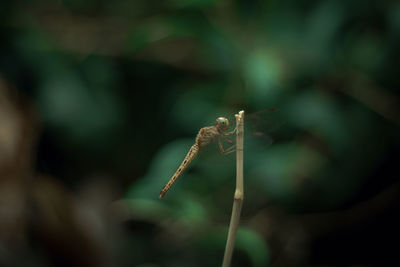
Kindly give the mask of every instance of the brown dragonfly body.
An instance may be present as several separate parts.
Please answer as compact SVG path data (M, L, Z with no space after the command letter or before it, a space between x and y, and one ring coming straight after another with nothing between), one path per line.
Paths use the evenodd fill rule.
M219 149L222 154L226 154L234 151L234 146L224 151L221 141L221 137L230 143L232 143L232 141L225 137L235 132L235 130L228 132L225 131L229 128L229 123L228 119L223 117L219 117L216 121L216 126L211 126L205 127L200 129L197 135L195 142L191 147L189 151L180 165L176 171L164 187L161 192L159 197L162 198L170 188L174 182L178 179L183 172L198 154L201 148L215 141L219 142L218 143Z

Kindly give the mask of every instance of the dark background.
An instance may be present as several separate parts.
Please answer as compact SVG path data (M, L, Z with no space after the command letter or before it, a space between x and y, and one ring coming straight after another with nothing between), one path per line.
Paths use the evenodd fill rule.
M159 192L177 168L201 127L213 125L217 116L233 117L239 110L246 110L246 124L258 126L275 141L267 147L268 137L251 148L252 139L245 141L245 198L232 266L395 266L400 263L398 258L399 222L398 215L400 186L398 178L400 116L398 70L400 39L400 5L398 1L243 1L188 0L148 1L39 0L17 1L1 0L0 5L0 266L219 266L222 262L234 190L235 170L234 154L221 157L215 144L204 150L162 200L158 199Z

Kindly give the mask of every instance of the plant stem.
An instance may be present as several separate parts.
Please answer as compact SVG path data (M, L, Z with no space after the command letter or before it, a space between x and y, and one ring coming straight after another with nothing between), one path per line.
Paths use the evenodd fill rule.
M236 139L236 187L234 197L232 212L228 234L224 257L222 267L230 267L235 241L236 235L240 219L240 215L243 201L244 194L243 179L243 148L244 118L244 111L240 111L239 113L235 115L236 121L237 132Z

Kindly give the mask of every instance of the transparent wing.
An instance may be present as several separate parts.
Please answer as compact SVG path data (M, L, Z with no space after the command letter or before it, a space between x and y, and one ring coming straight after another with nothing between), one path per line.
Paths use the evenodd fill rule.
M274 109L267 109L249 114L245 116L245 149L258 150L263 150L267 148L276 141L278 141L282 138L282 134L285 122L282 112Z

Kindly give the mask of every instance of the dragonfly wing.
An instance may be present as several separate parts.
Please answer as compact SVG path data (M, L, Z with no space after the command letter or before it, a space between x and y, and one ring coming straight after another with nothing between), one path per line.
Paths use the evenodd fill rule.
M262 150L270 146L274 141L278 139L283 125L285 124L281 112L271 109L267 109L246 115L245 120L245 146L251 147L257 150Z

